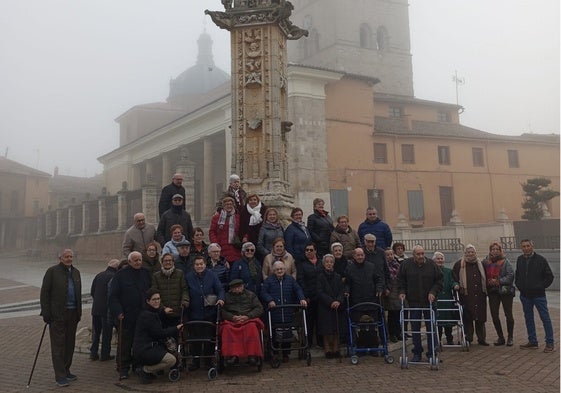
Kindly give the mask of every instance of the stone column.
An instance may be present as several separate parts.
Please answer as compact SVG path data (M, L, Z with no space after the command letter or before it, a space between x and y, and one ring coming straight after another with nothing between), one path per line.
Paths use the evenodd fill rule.
M142 187L142 210L145 215L146 223L157 224L159 215L158 212L158 204L160 191L155 185L151 184L147 184Z
M81 234L84 235L88 233L89 224L90 220L89 213L89 205L87 201L83 201L82 204L82 229Z
M63 226L62 222L63 214L63 209L57 209L56 212L56 225L55 236L60 235L62 231Z
M127 192L125 188L117 193L118 199L118 225L117 230L125 230L127 229L126 225L127 219L126 215L127 209Z
M170 160L169 153L164 153L161 155L162 161L162 177L161 182L162 186L169 184L170 181L173 175L171 172L171 164Z
M76 214L74 206L70 206L68 209L68 235L74 234L76 230L75 225L76 221L75 214Z
M107 213L106 204L106 198L105 196L101 196L98 200L98 214L99 220L98 231L96 232L100 233L105 231L107 227L107 216L106 211Z
M44 239L45 237L45 224L44 226L45 218L45 214L39 214L36 219L36 240L39 241Z
M215 184L213 168L214 163L213 154L213 148L211 139L207 137L203 141L203 176L201 177L203 190L202 195L203 200L202 207L202 217L212 217L215 207Z
M189 160L188 157L189 152L187 147L183 146L181 149L181 157L179 162L176 166L175 173L179 173L183 175L183 182L182 184L185 189L185 210L193 215L195 203L194 199L195 195L195 163Z
M53 235L53 216L51 211L50 211L45 214L45 232L46 238L52 237Z

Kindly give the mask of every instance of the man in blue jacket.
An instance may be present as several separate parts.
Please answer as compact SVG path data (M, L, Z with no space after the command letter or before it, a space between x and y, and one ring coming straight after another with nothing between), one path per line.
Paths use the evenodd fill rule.
M532 241L528 239L521 240L521 247L523 255L519 256L517 260L515 276L515 284L520 292L520 300L522 304L528 337L528 343L519 346L522 349L538 349L538 343L534 319L534 306L537 310L545 330L545 336L546 346L544 350L545 353L550 353L554 351L554 343L553 328L547 305L545 290L552 284L554 277L547 260L542 256L534 252L534 246Z
M390 227L378 217L378 213L376 209L372 207L368 207L366 211L366 220L359 226L357 231L362 245L365 246L364 236L369 233L374 235L376 238L376 246L384 250L392 245L393 237Z

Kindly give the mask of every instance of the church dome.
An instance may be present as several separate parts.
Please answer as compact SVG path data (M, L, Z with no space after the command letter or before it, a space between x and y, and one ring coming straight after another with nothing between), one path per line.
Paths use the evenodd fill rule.
M229 81L230 77L226 72L215 66L213 58L212 47L213 41L208 33L203 32L198 39L198 55L196 64L183 72L176 78L170 81L170 90L167 102L181 106L184 101L190 97L205 93L222 84Z

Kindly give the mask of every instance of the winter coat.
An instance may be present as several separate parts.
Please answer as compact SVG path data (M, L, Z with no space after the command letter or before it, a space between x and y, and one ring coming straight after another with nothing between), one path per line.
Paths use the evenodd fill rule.
M247 209L247 204L246 204L240 208L240 239L247 238L247 241L251 242L255 245L257 245L259 234L260 229L264 221L256 225L250 226L249 224L251 215ZM262 202L261 204L260 213L263 221L265 217L265 212L267 208Z
M287 226L284 233L284 237L286 245L285 247L288 252L292 255L295 260L299 260L305 257L305 251L306 245L312 241L312 239L309 230L307 233L302 229L301 225L295 222L293 222Z
M177 335L177 328L174 326L166 328L162 327L163 310L154 308L148 305L146 305L139 315L135 329L133 345L133 352L134 358L138 361L140 365L154 365L160 363L167 352L164 340L168 337L173 337Z
M186 240L185 236L182 236L182 239L179 241L170 240L163 245L162 251L162 255L168 253L172 254L174 258L179 255L179 250L178 252L177 245L181 242L182 242Z
M334 271L328 272L323 269L319 273L317 279L318 309L318 319L317 323L319 335L333 335L338 334L337 325L341 330L343 326L343 317L345 314L345 308L344 295L348 290L340 275ZM336 300L341 304L337 312L331 308L331 304ZM339 316L339 321L336 320Z
M398 271L399 293L406 295L406 299L410 307L420 307L427 308L429 305L428 294L431 293L436 297L442 289L443 285L443 280L442 273L440 269L433 260L425 257L425 261L419 266L412 257L402 262Z
M446 267L442 267L443 281L443 287L439 294L437 295L438 301L444 301L437 303L437 308L445 309L449 309L454 308L454 304L450 301L454 298L454 286L458 284L454 279L452 270ZM450 320L458 318L458 313L453 311L438 311L438 316L436 317L440 320ZM444 325L454 325L454 323L446 322L445 321Z
M184 278L185 278L188 273L192 271L193 271L194 261L195 256L191 254L189 254L189 255L185 257L178 255L174 257L174 264L175 268L180 270L183 272Z
M307 217L307 228L317 248L318 254L321 257L330 252L330 244L331 234L334 229L332 220L327 211L324 211L325 215L323 216L315 209L314 213Z
M302 289L295 279L290 275L285 273L281 280L274 274L267 278L264 282L261 293L261 300L266 304L274 301L277 306L281 305L298 304L300 301L305 299L304 293ZM271 319L273 323L291 323L293 320L295 308L289 307L291 308L271 309Z
M528 259L523 255L519 256L517 260L516 266L515 283L521 294L528 298L545 297L545 289L549 287L553 282L554 276L549 265L547 260L542 256L534 252Z
M157 230L157 239L162 246L167 242L171 240L172 236L170 228L177 224L182 226L184 234L187 240L191 241L194 233L194 230L190 214L186 212L182 206L176 206L174 205L164 212L160 218Z
M92 282L90 293L93 299L93 303L91 313L93 316L97 316L105 318L107 317L108 303L108 283L113 277L117 271L117 269L112 267L107 267L106 270L97 274Z
M213 265L211 258L207 258L206 265L206 270L214 273L218 278L221 284L221 285L225 292L228 290L228 286L230 279L230 275L229 271L230 269L229 264L224 257L221 256L219 260Z
M189 305L189 296L183 271L175 268L169 277L165 275L160 271L154 274L152 280L152 287L153 287L159 290L161 299L161 307L169 307L174 311L166 316L173 317L180 317L182 306L186 309Z
M221 310L222 318L229 321L233 321L233 317L239 315L244 315L251 319L260 317L263 313L263 307L257 295L254 292L243 289L245 290L239 294L231 292L226 293L224 305Z
M297 280L298 284L303 288L304 294L306 298L313 302L317 301L317 281L319 273L323 270L322 262L318 259L315 265L306 258L296 262L297 274Z
M500 286L507 286L511 289L508 294L514 296L514 276L515 276L513 268L509 260L504 256L502 265L499 272L499 286L492 287L487 284L487 292L488 294L492 292L498 293L500 289ZM487 256L482 262L483 267L485 268L487 273L487 269L492 263ZM487 280L491 277L487 276Z
M264 222L261 227L259 231L257 246L257 250L259 254L265 256L271 253L274 240L278 238L284 238L284 231L281 225L274 225L268 222Z
M230 281L236 279L242 279L244 282L244 288L259 295L261 287L263 280L261 263L257 259L253 259L254 264L257 271L257 274L252 277L251 274L248 260L242 256L242 258L233 263L230 269Z
M359 237L362 244L364 245L364 236L369 233L376 236L376 246L384 250L392 245L393 238L392 233L390 227L384 222L381 219L377 218L373 221L366 220L361 223L357 231Z
M218 243L221 248L221 254L225 257L228 262L232 263L241 257L240 249L234 244L229 242L229 224L231 217L227 217L224 225L220 226L218 223L220 215L220 212L216 212L211 219L211 224L208 232L211 243ZM237 235L239 241L239 230L240 220L239 215L235 212L234 239Z
M345 272L347 268L351 263L350 260L343 256L344 257L338 258L340 259L335 259L334 269L341 277L345 278Z
M124 259L128 259L128 255L133 251L144 252L146 248L149 243L155 240L156 233L156 229L154 225L146 223L144 228L141 230L134 225L129 228L125 233L124 238L122 245L122 255Z
M204 320L212 322L216 321L217 310L216 306L205 306L204 301L204 296L209 295L216 295L218 300L224 300L224 290L217 276L211 271L205 269L200 275L193 271L187 275L186 280L189 292L190 301L189 314L189 320Z
M158 208L159 206L159 216L161 217L166 211L172 207L172 199L173 195L178 194L182 195L183 199L182 206L181 204L182 209L185 209L185 188L182 186L177 186L171 183L162 188Z
M145 251L142 254L142 267L146 268L150 273L151 275L159 271L160 271L161 265L160 261L160 257L157 253L155 257L148 257L148 256Z
M137 319L144 306L146 292L151 286L151 277L149 272L145 268L135 269L128 264L116 272L109 287L109 309L115 321L120 314L124 315L123 323L126 328L130 329L134 327Z
M368 250L365 246L363 249L365 256L365 261L373 264L376 268L378 272L383 278L383 288L386 289L390 287L391 278L390 274L385 257L385 253L383 249L376 247L376 249L372 251Z
M41 315L46 320L57 321L64 320L66 314L69 282L69 272L74 286L74 292L75 296L74 303L80 320L82 314L81 287L81 276L79 270L72 266L70 271L62 262L48 268L44 276L40 292Z
M354 260L347 268L345 273L346 281L345 282L349 289L350 296L349 301L351 306L363 302L379 302L375 294L383 292L383 278L378 272L374 264L365 261L362 263L356 263Z
M349 226L346 231L337 225L335 229L331 234L330 241L331 244L338 242L342 244L343 248L343 254L347 259L352 258L352 254L354 249L361 247L361 243L358 234Z
M466 263L467 294L464 293L460 287L460 301L464 308L464 312L468 312L471 316L473 320L484 322L486 322L487 314L487 304L486 287L482 287L482 279L481 274L476 263ZM453 270L453 276L455 281L459 283L460 281L460 275L461 259L455 263ZM483 281L486 281L484 276Z
M269 276L273 274L272 267L273 263L280 260L280 261L284 262L286 273L292 275L296 280L297 274L296 264L294 259L290 253L285 252L283 256L279 257L272 254L268 254L265 258L263 262L262 270L263 280L266 280Z

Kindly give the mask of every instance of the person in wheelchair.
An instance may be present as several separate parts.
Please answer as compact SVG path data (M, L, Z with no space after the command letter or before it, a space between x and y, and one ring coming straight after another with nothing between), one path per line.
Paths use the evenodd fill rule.
M221 316L223 320L221 327L221 331L222 355L227 357L227 363L231 365L239 363L239 358L247 357L248 364L252 365L256 365L259 358L262 358L263 354L260 332L264 327L263 322L259 318L263 313L263 308L256 294L246 289L245 288L243 279L235 279L229 282L229 291L225 296L224 306L221 310Z
M146 291L146 305L144 310L140 314L137 321L133 345L133 356L142 367L137 371L142 383L151 383L151 380L156 378L156 372L174 367L178 358L168 351L165 342L168 337L175 337L182 328L183 324L179 324L175 326L164 328L162 324L162 317L164 317L164 311L160 304L161 300L159 290L155 288L151 288Z

